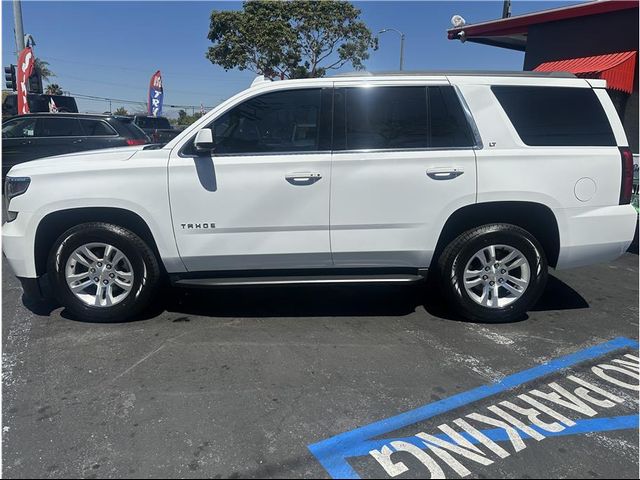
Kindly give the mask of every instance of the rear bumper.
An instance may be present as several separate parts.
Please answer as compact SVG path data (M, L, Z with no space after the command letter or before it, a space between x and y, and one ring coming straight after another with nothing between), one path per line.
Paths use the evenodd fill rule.
M633 240L638 216L632 205L620 205L611 207L589 208L563 209L555 212L558 219L560 234L560 251L556 269L563 269L576 267L614 260L626 252Z

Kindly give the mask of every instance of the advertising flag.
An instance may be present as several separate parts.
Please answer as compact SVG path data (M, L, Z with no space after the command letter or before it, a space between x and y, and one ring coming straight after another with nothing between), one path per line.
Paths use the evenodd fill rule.
M28 96L28 80L34 70L34 57L32 47L27 47L21 51L18 57L17 87L18 97L18 115L29 113Z
M151 78L149 89L148 102L148 114L154 116L154 117L162 115L163 91L161 73L158 69Z

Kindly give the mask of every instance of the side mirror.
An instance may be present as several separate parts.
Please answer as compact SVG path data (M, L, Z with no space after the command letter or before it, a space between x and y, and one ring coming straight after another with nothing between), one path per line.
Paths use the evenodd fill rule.
M199 152L205 153L212 152L215 147L214 138L212 129L206 128L198 131L195 138L194 143L195 149Z

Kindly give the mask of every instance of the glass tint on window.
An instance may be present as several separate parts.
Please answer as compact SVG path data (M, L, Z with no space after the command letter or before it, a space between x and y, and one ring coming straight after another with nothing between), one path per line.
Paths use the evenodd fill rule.
M474 140L462 107L453 87L447 86L393 86L391 87L361 87L336 89L335 98L336 111L334 123L334 150L457 148L474 146Z
M2 128L2 138L14 138L33 137L35 134L35 128L36 118L24 118L22 119L14 119L5 123Z
M458 97L453 87L447 86L428 87L429 107L430 146L433 148L445 148L470 147L474 145L474 139Z
M215 154L251 154L258 153L315 151L320 149L321 89L301 89L269 93L250 99L234 108L215 120L213 125L216 147Z
M422 87L362 87L345 89L345 111L346 150L369 149L428 148L428 131L426 89Z
M114 129L105 122L106 121L91 119L80 119L80 122L84 131L84 134L88 136L98 136L117 135Z
M36 137L51 137L74 136L82 136L83 134L78 119L58 117L49 117L45 118L40 118L37 120Z
M595 93L589 88L510 86L493 86L492 90L524 143L533 146L615 146L616 142L609 122L602 106Z

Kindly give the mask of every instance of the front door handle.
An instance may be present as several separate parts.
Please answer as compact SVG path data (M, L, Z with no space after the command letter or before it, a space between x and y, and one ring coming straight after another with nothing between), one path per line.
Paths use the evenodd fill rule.
M295 185L308 185L312 184L316 182L322 178L322 174L315 172L294 172L286 175L285 178L290 184Z
M434 168L427 169L426 174L431 178L435 180L447 180L456 178L464 173L464 169L460 167L438 167Z

